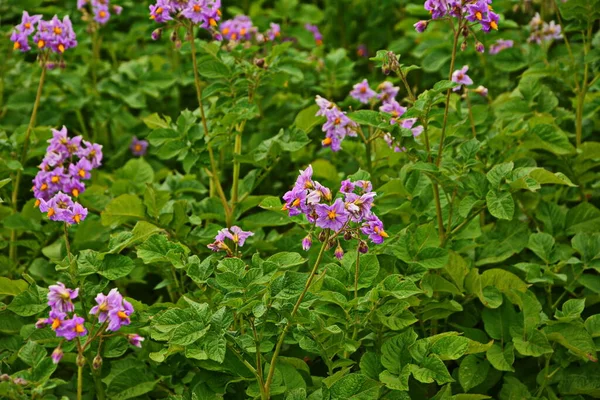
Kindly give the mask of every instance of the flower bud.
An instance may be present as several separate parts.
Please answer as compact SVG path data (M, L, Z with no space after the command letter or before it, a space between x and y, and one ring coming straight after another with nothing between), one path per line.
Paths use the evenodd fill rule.
M102 357L98 354L93 360L92 365L93 369L96 370L100 369L102 365L103 361Z
M173 30L170 36L170 40L173 42L175 42L180 39L179 38L176 30Z
M18 378L13 379L13 382L14 384L24 386L28 384L28 381L23 378L18 377Z
M76 364L78 367L82 367L85 366L85 358L82 354L78 354L77 358L76 359Z
M52 352L51 357L54 364L58 364L63 357L64 355L64 353L60 346L59 346Z
M47 325L46 319L42 318L40 320L39 318L35 325L36 328L39 329L46 327Z
M136 347L137 347L141 348L142 346L141 342L145 341L144 337L141 336L137 334L128 334L127 337L129 341L130 344Z
M353 236L352 234L353 233L349 231L345 231L344 235L344 239L347 241L351 240Z
M340 245L339 246L339 242L338 245L334 253L334 255L336 258L341 260L342 259L344 255L344 251Z
M421 33L425 31L428 25L428 21L422 20L420 21L419 21L413 25L414 27L417 32Z
M484 53L485 52L485 48L482 42L476 42L475 47L476 51L480 53Z
M0 375L0 382L10 381L9 380L11 379L9 375L7 374L4 374Z
M460 49L461 51L465 51L465 50L467 47L467 42L465 41L461 43Z
M325 241L327 237L327 234L324 230L320 232L318 238L320 242L324 242Z
M312 238L310 234L309 233L302 241L302 246L303 250L307 251L311 248L312 244Z
M265 68L265 59L263 58L256 58L258 59L254 59L254 63L257 67L261 68Z
M122 13L123 7L117 5L113 5L113 10L116 15L120 15Z
M160 39L162 35L163 30L162 28L158 28L154 30L151 35L152 40L156 40L155 41Z
M358 251L363 254L366 254L368 251L368 246L366 242L361 240L359 244Z

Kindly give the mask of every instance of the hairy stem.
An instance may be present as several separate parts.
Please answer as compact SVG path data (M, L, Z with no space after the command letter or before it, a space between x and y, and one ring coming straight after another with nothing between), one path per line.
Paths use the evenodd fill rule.
M207 121L203 105L202 94L202 88L198 71L196 52L195 40L193 28L193 25L189 25L189 42L190 40L192 58L194 73L195 84L203 128L205 137L208 137L208 130ZM229 220L230 208L220 182L219 177L218 170L213 150L209 140L207 140L207 147L209 155L211 167L211 176L214 187L220 199L225 211L226 220Z
M472 130L473 138L476 138L476 134L477 136L475 125L471 101L469 96L469 92L467 91L465 96L468 109L468 113L470 122L471 130Z
M238 159L242 152L242 135L245 127L246 121L243 121L235 135L234 151L233 170L233 180L231 198L231 211L229 216L231 220L227 221L227 226L231 226L234 221L234 213L237 206L239 202L239 189L240 167L240 162Z
M41 66L42 70L37 90L36 98L34 103L32 112L23 143L20 159L19 160L23 169L27 156L31 133L35 125L37 113L39 107L46 75L45 59L42 60ZM22 169L18 169L15 179L13 183L12 202L13 213L18 212L18 198L20 182L22 177ZM16 263L17 259L17 248L16 244L17 232L12 229L10 243L9 254L10 258L13 263Z
M329 241L329 233L324 240L317 258L303 290L295 304L289 319L284 328L277 342L270 364L264 387L267 400L270 396L270 388L274 376L277 359L281 350L285 337L291 326L292 321L291 321L297 312L305 296L309 289L316 274L318 268L322 260L326 248Z

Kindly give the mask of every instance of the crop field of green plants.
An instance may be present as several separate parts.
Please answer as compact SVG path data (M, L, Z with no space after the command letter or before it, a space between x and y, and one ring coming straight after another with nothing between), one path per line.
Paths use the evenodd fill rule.
M600 0L0 0L0 399L14 400L243 400L587 400L600 396Z

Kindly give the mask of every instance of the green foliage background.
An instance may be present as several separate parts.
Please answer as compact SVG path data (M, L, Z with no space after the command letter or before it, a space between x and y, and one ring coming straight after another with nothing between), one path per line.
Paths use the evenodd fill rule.
M600 333L600 185L599 1L540 2L494 1L494 9L502 15L499 31L477 37L488 47L499 38L514 40L515 46L496 55L475 53L473 40L456 58L456 66L469 65L474 84L487 86L490 97L470 96L472 119L465 98L451 94L444 155L438 166L430 158L438 154L452 51L450 24L433 22L423 34L415 33L412 24L428 17L422 3L401 0L223 1L225 19L246 12L263 32L271 21L281 24L284 37L295 37L295 42L225 49L201 33L195 43L211 142L220 167L218 178L233 206L230 216L210 187L210 161L196 96L190 43L175 48L167 33L153 43L146 1L119 1L125 10L100 31L99 59L94 57L92 39L72 0L8 0L0 3L0 199L0 341L0 373L28 380L25 386L0 381L0 398L75 398L75 350L72 344L58 367L48 357L58 341L50 330L35 330L35 320L47 312L45 287L59 280L79 288L88 310L96 293L116 286L137 309L129 330L147 337L142 350L131 350L119 336L104 343L102 369L91 370L92 350L84 377L84 397L115 399L238 399L261 398L260 377L267 374L278 339L289 322L269 393L273 399L460 399L583 399L600 397L600 371L597 355ZM308 163L322 183L336 190L346 176L371 179L377 192L376 209L391 237L359 258L351 246L340 262L328 251L297 314L291 313L318 256L318 246L304 253L300 243L305 234L301 224L281 211L281 196ZM427 121L431 152L421 138L403 137L406 153L394 153L379 139L367 155L361 141L347 138L339 154L322 147L321 119L315 116L314 95L323 95L346 109L359 105L347 96L353 84L367 77L373 86L387 79L402 87L399 98L409 97L399 77L381 73L386 50L399 54L410 88L418 97L406 115ZM51 128L61 126L104 145L105 160L80 200L91 215L68 232L75 261L70 266L61 224L49 222L36 208L28 186L45 151ZM66 69L49 71L26 164L18 162L40 75L34 55L13 52L8 36L24 9L32 13L71 15L80 45L66 54ZM239 259L212 254L205 247L227 222L255 232ZM527 43L529 21L537 10L546 21L562 22L565 39L543 46ZM367 109L349 114L367 130L390 129L381 113ZM135 159L127 149L133 135L150 141L149 155ZM10 202L15 173L21 169L24 175L17 211ZM304 23L318 24L324 35L324 46L316 47ZM16 232L17 257L8 255L12 232ZM356 55L359 44L366 44L373 60ZM236 165L241 171L236 193L233 185ZM439 187L440 208L437 212L434 186ZM266 68L257 67L256 59L264 59Z

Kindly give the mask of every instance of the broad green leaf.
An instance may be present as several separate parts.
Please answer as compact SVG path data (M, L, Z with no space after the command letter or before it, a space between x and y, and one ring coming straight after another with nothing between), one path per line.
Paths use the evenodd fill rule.
M506 343L503 350L500 344L495 344L487 350L486 355L487 359L492 366L496 369L500 371L504 371L515 372L513 365L515 360L514 353L514 346L510 343Z
M15 296L19 294L27 289L28 285L25 281L21 280L12 280L5 277L0 277L0 295L6 295Z
M105 210L101 214L102 224L113 228L133 220L142 220L145 216L145 210L141 200L137 196L129 194L124 194L114 199L107 205Z
M489 190L486 196L486 201L488 209L491 215L499 219L512 220L514 213L514 201L510 192L500 192L493 190Z
M128 257L116 254L107 254L104 258L100 267L98 271L99 274L110 280L116 280L124 277L128 275L133 270L135 266L133 260Z
M458 372L458 379L463 389L466 392L482 383L486 380L490 366L486 360L473 355L468 355L460 364Z

